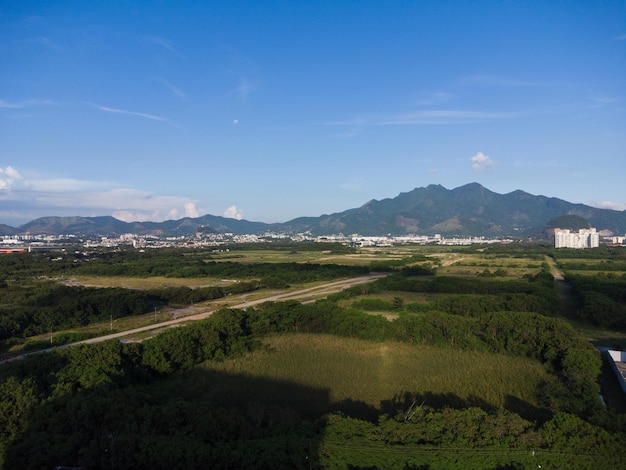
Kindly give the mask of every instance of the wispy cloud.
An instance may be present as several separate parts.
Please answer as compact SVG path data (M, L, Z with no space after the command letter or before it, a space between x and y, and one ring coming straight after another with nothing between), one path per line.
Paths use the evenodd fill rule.
M447 102L453 99L455 95L445 92L433 92L435 93L424 94L418 95L415 102L415 105L422 106L426 106L437 105L442 103Z
M465 124L492 120L509 119L523 116L524 113L516 112L496 112L472 110L425 110L392 115L374 116L364 116L338 121L331 121L324 123L325 125L338 126L387 126L410 125L434 125Z
M105 106L100 106L96 105L96 108L103 111L116 114L120 114L134 116L143 118L153 120L164 122L171 123L168 119L158 116L150 114L120 109L107 107Z
M591 103L589 106L590 108L595 109L601 108L612 104L621 101L617 98L616 98L608 96L599 96L593 98Z
M173 53L179 55L178 51L174 48L170 42L160 37L156 36L148 36L144 38L151 43L159 46Z
M626 34L622 34L624 35L621 35L614 37L614 40L626 40Z
M242 101L246 101L251 93L256 89L256 85L250 80L246 78L241 78L238 86L237 87L237 93L239 97Z
M179 88L173 85L166 80L156 80L170 90L173 93L179 97L183 99L187 99L187 94Z
M58 52L63 50L63 48L59 46L56 42L49 38L44 36L39 36L25 40L25 43L38 45L48 49L52 51Z
M0 220L6 224L15 221L20 224L38 217L49 215L80 215L84 216L111 215L123 221L161 221L185 216L198 217L200 211L195 200L183 197L163 195L133 188L122 187L114 182L94 181L54 176L45 176L26 177L11 165L0 169Z
M486 170L494 166L495 162L489 157L483 154L482 152L479 152L471 158L472 165L472 169L476 171Z
M390 117L386 121L382 121L380 125L400 125L423 124L446 124L469 123L488 120L507 119L521 116L520 113L508 112L497 112L465 110L432 110L428 111L411 112Z
M494 86L515 87L537 87L550 86L551 84L547 82L528 80L490 75L477 74L465 77L461 80L462 83L470 85Z

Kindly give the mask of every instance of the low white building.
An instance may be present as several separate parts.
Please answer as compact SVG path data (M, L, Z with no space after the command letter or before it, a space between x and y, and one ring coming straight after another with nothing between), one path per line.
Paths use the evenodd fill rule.
M595 228L585 229L581 229L577 232L566 229L554 228L555 240L555 248L573 248L578 249L599 247L599 234Z

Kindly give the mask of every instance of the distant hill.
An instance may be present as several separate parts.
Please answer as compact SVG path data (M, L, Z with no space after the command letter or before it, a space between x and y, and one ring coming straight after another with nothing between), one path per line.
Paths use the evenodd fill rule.
M267 230L268 224L227 218L218 216L207 215L197 218L186 218L161 222L124 222L110 216L90 217L41 217L16 228L0 225L0 235L30 234L91 236L95 235L106 236L117 236L127 233L133 233L143 235L170 236L186 236L193 235L196 231L240 234L257 233Z
M0 236L11 236L19 234L20 232L21 231L16 228L12 227L5 224L0 224Z
M534 195L518 190L504 195L495 193L475 182L450 190L440 185L430 185L424 188L417 188L407 193L402 193L393 199L373 200L356 209L351 209L344 212L313 218L301 218L292 220L283 225L293 231L309 230L313 233L326 234L341 232L345 234L356 233L373 236L386 234L399 235L414 233L431 235L437 233L447 236L528 236L541 234L551 220L564 215L574 215L586 219L594 228L611 230L616 233L626 233L626 212L594 208L586 205L569 203L560 199Z
M124 222L111 217L46 217L37 219L17 228L0 225L0 235L12 235L22 233L59 235L63 234L112 236L128 233L174 236L193 235L197 230L239 234L256 234L268 231L291 233L309 232L313 235L348 234L356 233L369 236L420 234L424 235L469 236L503 237L508 236L541 236L552 223L583 219L599 230L609 230L616 234L626 234L626 212L595 208L581 204L575 204L556 198L532 195L520 190L505 194L494 193L476 182L449 190L440 185L431 185L400 194L394 198L370 201L360 207L333 214L316 217L300 217L284 223L269 224L209 215L162 222Z

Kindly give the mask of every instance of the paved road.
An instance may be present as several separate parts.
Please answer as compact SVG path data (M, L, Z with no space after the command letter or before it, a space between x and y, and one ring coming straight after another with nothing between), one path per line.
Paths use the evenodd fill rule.
M310 288L284 293L276 294L250 301L244 301L240 304L229 306L229 308L242 309L248 308L266 302L271 302L292 300L309 301L315 300L340 291L353 286L367 283L379 278L387 276L379 273L360 277L331 282ZM142 327L93 338L69 344L61 347L63 348L80 344L94 344L112 339L128 337L143 332L179 326L185 322L200 320L207 318L215 311L208 307L201 312L185 316L172 320L153 324ZM48 349L24 354L20 356L4 360L3 363L19 360L28 355L51 351Z

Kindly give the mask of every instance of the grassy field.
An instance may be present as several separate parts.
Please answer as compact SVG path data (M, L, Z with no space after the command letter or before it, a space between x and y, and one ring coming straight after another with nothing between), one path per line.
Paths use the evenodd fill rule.
M322 391L331 406L350 399L374 407L379 407L383 401L409 393L426 397L429 405L436 406L473 403L477 398L491 407L504 407L512 401L537 406L535 393L538 384L549 377L542 365L535 361L507 356L412 345L390 342L381 343L324 335L292 334L267 338L265 342L267 347L240 358L203 364L203 370L229 377L245 377L278 383L291 383L318 392ZM298 400L297 397L277 397L277 389L233 390L231 382L229 392L243 400L250 401L274 398L280 402ZM310 407L309 399L304 395L302 406Z
M467 253L459 254L451 253L433 255L433 258L439 259L441 263L437 271L439 275L468 276L475 276L483 273L486 269L492 272L499 271L501 274L497 277L506 278L520 278L526 275L534 275L541 271L541 262L531 258L508 258L496 257L479 253Z

